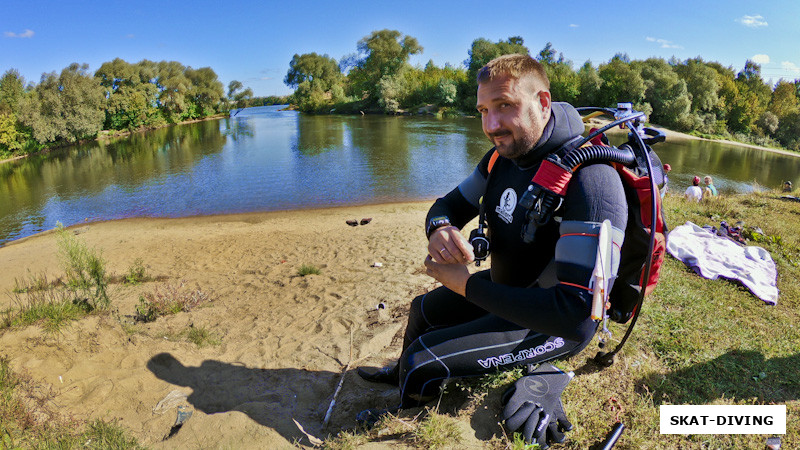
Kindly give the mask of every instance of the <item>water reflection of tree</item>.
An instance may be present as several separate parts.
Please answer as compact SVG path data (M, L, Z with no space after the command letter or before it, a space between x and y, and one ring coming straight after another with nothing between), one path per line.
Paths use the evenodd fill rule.
M4 218L0 232L0 243L18 234L25 225L25 217L16 217L21 210L35 216L53 196L62 200L74 197L98 194L110 186L117 185L126 189L144 184L167 173L187 171L204 157L221 151L227 139L221 132L218 121L205 121L192 124L173 126L143 133L135 133L127 137L111 142L96 142L80 145L45 155L38 155L16 162L2 165L0 173L0 217Z
M365 118L362 122L351 127L352 146L364 160L374 180L395 180L395 188L397 181L407 179L410 169L409 146L409 138L411 131L408 126L409 118L402 117L374 116Z
M319 116L299 115L297 122L297 132L291 145L293 150L303 155L318 155L336 149L341 149L343 146L344 126L341 117L326 115Z
M222 120L224 127L221 135L232 138L233 142L237 142L243 138L253 138L255 135L255 129L251 122L245 118L231 118L229 117Z

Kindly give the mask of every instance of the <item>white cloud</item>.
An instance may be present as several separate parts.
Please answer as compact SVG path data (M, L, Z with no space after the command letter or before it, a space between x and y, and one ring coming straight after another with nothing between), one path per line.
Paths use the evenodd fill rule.
M570 24L569 27L572 28L577 28L580 26L577 24Z
M736 20L745 26L753 28L764 27L768 26L768 24L764 17L760 15L756 15L752 16L748 15L744 15L744 16Z
M793 63L788 61L784 61L782 62L781 63L781 67L785 70L798 74L800 74L800 67Z
M683 47L672 42L664 39L655 38L651 37L646 37L647 42L655 42L659 44L661 48L665 48L682 49Z
M127 39L131 39L135 38L135 35L133 34L127 34L126 37Z
M16 33L8 31L4 32L4 36L11 38L30 38L34 36L35 32L29 29L25 29L24 32L20 33Z
M758 64L767 64L770 62L770 58L768 55L764 54L756 54L750 59L754 62Z

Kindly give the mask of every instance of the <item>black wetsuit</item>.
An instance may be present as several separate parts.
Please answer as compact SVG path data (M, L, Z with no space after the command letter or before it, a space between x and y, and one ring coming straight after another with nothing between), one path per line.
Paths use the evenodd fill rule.
M483 194L491 249L491 269L471 275L466 285L466 299L442 286L413 300L398 368L403 407L418 405L435 396L442 381L447 378L477 375L528 363L534 363L575 354L587 345L596 330L596 323L590 319L591 293L586 289L574 286L588 286L592 268L554 258L558 241L563 233L560 227L561 220L553 220L538 229L533 244L524 244L520 236L525 212L517 203L544 157L585 131L580 117L569 104L553 103L551 117L538 144L520 160L514 161L501 157L497 159L487 183L488 166L493 150L488 152L471 175L455 189L435 202L427 217L445 216L460 229L478 214L478 200ZM565 221L602 223L607 218L618 230L624 230L627 219L627 207L621 180L610 165L598 164L585 167L574 174L558 214Z

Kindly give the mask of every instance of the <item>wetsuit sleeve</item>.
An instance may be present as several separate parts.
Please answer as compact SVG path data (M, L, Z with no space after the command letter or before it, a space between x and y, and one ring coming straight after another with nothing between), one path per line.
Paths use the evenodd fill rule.
M496 283L484 278L473 276L469 278L466 287L467 300L502 318L534 331L573 340L584 341L593 336L597 324L590 319L591 292L587 289L597 251L596 239L582 249L575 232L598 225L606 219L610 220L619 245L627 222L627 205L621 179L611 166L598 164L582 168L573 177L564 200L563 222L560 229L561 236L556 245L555 269L558 283L549 287L514 287ZM583 252L583 256L575 255Z
M454 189L446 195L436 200L430 209L426 218L425 229L432 218L444 216L448 218L451 224L461 229L478 214L480 198L484 195L488 173L488 162L494 150L492 149L482 159L471 174Z

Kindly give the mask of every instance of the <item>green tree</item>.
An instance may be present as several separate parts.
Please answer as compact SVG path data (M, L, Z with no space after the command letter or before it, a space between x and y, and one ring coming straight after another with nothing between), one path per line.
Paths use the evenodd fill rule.
M507 39L506 41L500 40L494 43L484 38L480 38L473 41L468 52L469 57L463 62L467 67L467 82L465 86L463 101L464 107L473 110L476 104L477 86L477 72L485 65L494 58L507 54L520 54L529 55L530 51L524 44L523 38L515 36Z
M227 95L229 99L233 99L235 93L244 88L243 84L240 81L236 80L232 80L228 85L228 91Z
M335 96L338 102L344 97L342 85L344 77L339 68L337 61L327 55L320 55L316 53L308 53L301 55L295 54L290 63L290 67L284 80L285 84L296 89L293 95L293 103L297 104L301 111L312 112L331 108Z
M233 107L238 108L243 108L248 106L253 97L253 91L249 87L244 89L244 85L238 80L232 80L228 86L228 94L227 92L228 101L233 103Z
M105 101L102 87L97 79L88 73L88 65L73 63L63 70L59 76L55 73L43 74L41 81L35 88L32 95L24 98L20 106L20 115L22 122L32 128L34 138L41 143L61 141L73 142L79 139L94 137L102 128L104 117L103 109Z
M599 65L598 74L603 82L597 97L598 106L615 106L619 102L630 102L634 104L640 103L644 98L646 87L639 71L627 61L627 55L615 55L608 63Z
M158 98L158 103L163 112L166 119L171 122L176 122L184 115L187 110L188 106L186 99L186 95L190 87L191 83L185 74L186 67L176 61L162 61L156 64L156 84L159 91Z
M159 89L154 82L156 75L156 65L150 61L144 60L135 64L131 64L119 58L109 62L103 63L95 73L95 77L99 79L101 84L105 89L105 94L107 101L104 126L108 129L126 129L130 130L158 125L163 120L157 106Z
M734 83L737 87L738 94L729 99L728 126L732 132L749 133L756 131L756 121L759 119L766 109L762 104L757 93L751 90L747 84L741 83Z
M782 80L777 83L774 89L767 109L774 114L779 120L797 111L800 107L800 101L796 94L795 83Z
M687 59L684 63L673 66L676 72L685 82L692 104L691 109L693 112L704 111L710 112L716 108L719 102L719 98L718 94L720 87L716 71L711 67L703 62L701 58Z
M25 82L23 78L16 69L8 69L0 79L0 156L8 156L12 154L17 153L23 148L30 137L30 130L22 124L19 120L20 103L25 95Z
M438 87L436 98L441 105L453 105L457 99L457 85L455 81L446 78L442 78L439 82Z
M800 111L796 111L786 115L779 123L775 134L780 143L786 147L793 150L800 151Z
M603 81L600 77L597 70L592 66L591 61L586 61L583 66L579 69L577 73L579 88L579 94L576 100L576 106L599 106L600 91Z
M293 88L297 88L301 82L307 81L317 86L323 91L329 91L333 86L342 83L343 76L339 68L337 61L327 55L319 55L316 53L308 53L301 55L295 54L290 63L290 67L284 80L285 84Z
M8 113L19 114L19 103L25 92L25 83L24 79L17 70L12 68L6 71L0 78L0 113Z
M222 101L224 97L224 88L222 82L219 81L217 75L213 69L209 67L204 67L197 69L193 69L189 66L185 72L185 76L189 81L190 85L186 93L189 104L193 106L192 113L188 114L186 118L191 118L206 117L214 114Z
M748 88L745 90L753 94L758 103L752 107L757 111L757 116L760 116L766 109L769 103L772 91L769 85L765 83L761 76L761 66L750 60L747 60L743 69L737 75L736 82L744 85Z
M357 45L360 56L353 62L353 66L348 75L351 91L359 98L368 97L368 104L375 104L386 99L381 100L381 92L386 92L385 86L390 84L396 85L402 69L407 67L410 56L423 51L416 38L409 36L403 36L399 31L386 29L374 32L360 40ZM384 88L381 87L381 81L385 77Z
M679 78L673 67L664 60L659 58L650 58L644 61L631 63L639 67L640 73L646 87L644 101L649 103L652 108L651 120L655 122L666 126L684 130L692 129L695 124L695 116L691 116L691 102L685 81Z
M550 91L553 100L574 103L580 93L580 79L578 75L572 68L572 62L564 58L563 53L556 59L556 50L552 48L552 44L548 41L546 46L541 50L536 58L543 66L550 82Z

